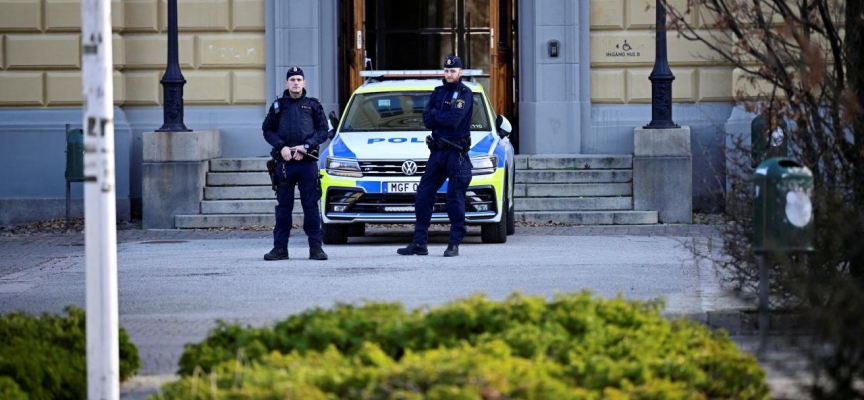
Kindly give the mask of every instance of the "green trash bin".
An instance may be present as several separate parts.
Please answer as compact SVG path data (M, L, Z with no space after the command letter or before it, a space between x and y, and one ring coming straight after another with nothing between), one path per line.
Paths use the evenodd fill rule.
M811 201L814 185L811 171L795 160L779 157L766 160L757 166L754 177L755 188L754 209L754 234L753 241L754 253L758 254L788 252L806 252L813 251L814 223L813 207Z
M788 127L785 120L780 119L777 129L771 130L764 115L759 115L751 121L751 166L755 168L759 164L767 159L775 157L787 157L788 153Z
M66 164L65 177L68 182L80 182L84 180L84 141L82 129L75 129L69 130L67 126L66 139Z

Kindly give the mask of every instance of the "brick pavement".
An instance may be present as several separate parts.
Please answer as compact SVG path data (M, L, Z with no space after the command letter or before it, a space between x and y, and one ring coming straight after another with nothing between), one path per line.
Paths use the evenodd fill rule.
M84 256L84 233L79 231L73 232L50 231L18 234L7 233L0 237L0 278L25 270L46 265L58 259ZM568 236L642 236L665 237L719 237L719 228L715 225L661 225L611 226L517 226L517 235L541 236L545 235ZM257 239L270 237L271 233L266 227L252 230L236 229L192 230L159 230L125 229L116 231L118 244L133 242L214 239L230 240L235 239ZM366 231L368 236L410 236L412 227L408 225L369 226ZM444 225L433 225L430 231L445 231L449 228ZM469 235L479 233L479 227L469 227ZM303 236L302 229L292 230L292 236Z
M0 237L0 277L42 265L58 258L84 256L84 233L79 231L68 232L56 231L30 232L21 234L7 233ZM613 226L517 226L517 235L598 236L647 236L670 237L719 237L719 228L715 225L664 225ZM257 239L270 237L270 231L264 227L250 230L239 229L187 230L159 230L125 229L117 231L118 244L130 242L151 241L214 239ZM366 231L368 236L398 236L411 235L411 225L397 225L395 226L369 226ZM433 225L432 231L445 231L448 227L444 225ZM469 234L480 232L478 227L469 227ZM298 229L291 234L303 236L302 230Z
M121 324L128 332L142 353L143 368L139 372L141 376L131 383L124 385L124 398L143 398L148 394L152 394L159 383L172 379L183 343L200 339L212 324L212 318L197 319L164 317L154 320L146 316L128 316L122 318ZM10 283L22 271L39 268L39 274L58 273L80 261L84 256L84 234L80 232L66 232L50 231L18 234L4 233L0 238L0 293L5 281ZM718 239L721 231L717 225L695 225L607 226L517 226L517 235L536 236L552 235L557 236L644 236ZM171 241L254 239L270 238L271 232L267 229L244 230L236 229L214 230L157 230L123 229L117 231L118 248L125 243ZM408 225L385 226L371 226L367 228L367 236L410 236L412 227ZM753 352L754 332L742 325L736 329L730 329L735 340L747 351ZM772 372L773 378L769 380L777 390L779 386L790 390L790 382L784 381L771 362L789 362L787 357L760 360ZM166 331L178 341L171 347L159 341L166 337ZM778 391L773 395L785 398L794 398L795 389L786 392ZM446 231L447 226L434 225L432 231ZM469 227L469 234L479 235L479 227ZM734 323L741 323L737 317L717 315L729 319ZM302 230L295 230L296 236L303 236ZM257 321L259 326L267 321ZM177 350L166 352L166 348Z

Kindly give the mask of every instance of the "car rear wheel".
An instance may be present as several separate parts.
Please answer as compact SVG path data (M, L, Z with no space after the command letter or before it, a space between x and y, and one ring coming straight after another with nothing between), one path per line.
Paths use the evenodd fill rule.
M510 205L507 215L507 235L511 235L515 234L515 204L511 206Z
M508 190L510 186L510 182L508 179L505 189L505 193L507 201L503 204L508 207L507 218L507 230L506 234L511 235L515 234L515 200L512 205L509 205L510 201L509 195L510 191Z
M324 224L323 228L324 232L323 242L328 245L339 244L346 244L348 239L348 225L332 224Z

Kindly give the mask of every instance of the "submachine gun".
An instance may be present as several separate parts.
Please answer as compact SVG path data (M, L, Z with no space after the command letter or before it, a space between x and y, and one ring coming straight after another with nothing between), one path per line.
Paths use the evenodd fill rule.
M266 165L267 169L271 182L271 189L275 192L277 189L279 180L276 169L277 164L277 160L281 158L280 152L275 148L273 148L270 153L271 159L267 161ZM316 161L320 160L319 159L316 154L318 151L316 147L308 152L306 150L300 149L296 150L300 153L304 155L304 157L309 157Z

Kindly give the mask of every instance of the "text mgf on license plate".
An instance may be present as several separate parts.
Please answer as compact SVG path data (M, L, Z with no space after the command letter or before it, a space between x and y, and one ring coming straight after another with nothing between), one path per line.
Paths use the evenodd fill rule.
M420 182L388 182L386 188L386 193L416 193Z

